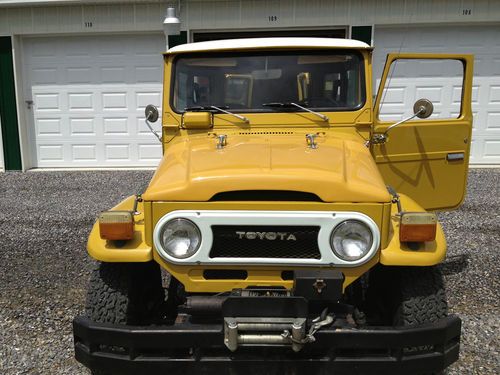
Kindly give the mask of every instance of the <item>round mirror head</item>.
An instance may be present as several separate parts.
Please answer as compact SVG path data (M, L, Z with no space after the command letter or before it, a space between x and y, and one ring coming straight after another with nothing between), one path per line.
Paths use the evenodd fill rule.
M159 113L157 107L151 104L150 104L146 106L145 111L145 116L148 121L153 123L157 121L159 117Z
M413 109L415 115L416 114L418 118L424 119L429 117L433 112L433 106L432 102L427 99L420 99L415 102Z

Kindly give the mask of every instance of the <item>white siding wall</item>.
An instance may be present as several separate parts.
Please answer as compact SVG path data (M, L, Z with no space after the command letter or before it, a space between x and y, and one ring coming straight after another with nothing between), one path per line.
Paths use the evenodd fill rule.
M294 0L181 0L181 17L183 30L204 30L244 28L267 28L312 27L370 24L446 23L499 22L500 4L499 0L422 0L418 1L410 0ZM166 7L170 5L178 6L178 1L128 1L120 3L79 5L39 6L29 6L13 8L0 6L0 35L25 34L114 32L119 31L161 31Z
M226 0L215 1L203 0L188 0L183 2L183 22L187 23L189 29L208 29L241 28L304 27L332 25L393 24L448 22L499 22L500 4L497 0L438 0L405 0L294 0L242 0L238 1ZM269 16L277 16L276 20L270 20Z

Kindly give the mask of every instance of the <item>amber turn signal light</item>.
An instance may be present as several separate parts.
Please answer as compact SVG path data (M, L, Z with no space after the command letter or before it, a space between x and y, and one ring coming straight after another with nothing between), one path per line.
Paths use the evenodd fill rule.
M423 242L434 241L436 236L437 220L436 215L432 213L407 212L401 214L399 236L401 242Z
M133 213L129 211L104 211L99 216L99 222L100 238L107 240L129 240L133 238L134 226Z

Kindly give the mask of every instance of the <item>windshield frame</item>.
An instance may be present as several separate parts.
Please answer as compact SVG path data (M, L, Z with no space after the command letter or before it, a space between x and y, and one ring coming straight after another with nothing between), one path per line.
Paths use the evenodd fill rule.
M285 55L323 55L346 54L356 55L359 60L360 84L360 101L356 106L350 107L307 107L317 112L335 113L338 112L353 112L358 111L366 105L367 101L367 88L365 62L365 57L363 53L357 49L343 48L300 49L296 48L292 49L247 50L197 52L193 52L176 54L172 59L171 63L169 97L169 105L171 110L175 113L181 115L186 112L184 109L180 110L174 106L175 87L177 70L177 60L181 58L192 57L227 57ZM229 107L228 110L234 113L262 114L271 113L278 114L301 113L307 112L296 107L284 108L276 108L266 107L251 109L242 109ZM211 103L211 105L222 105L219 103Z

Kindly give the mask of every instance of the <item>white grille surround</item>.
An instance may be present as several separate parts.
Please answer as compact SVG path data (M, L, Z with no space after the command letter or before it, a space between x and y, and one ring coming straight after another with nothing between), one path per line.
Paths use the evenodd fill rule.
M170 263L182 265L263 265L274 266L278 265L289 266L333 266L352 267L359 266L369 261L378 251L380 244L380 232L376 223L367 215L357 212L293 211L252 211L206 210L195 211L189 210L177 210L164 215L156 224L153 233L154 248L163 259ZM234 226L236 232L239 225L244 226L250 225L261 226L316 226L320 227L318 235L318 247L321 255L320 259L270 258L209 258L213 242L212 225L229 225ZM346 220L356 220L365 223L372 233L373 242L371 247L365 256L355 261L347 261L340 258L335 254L330 245L330 237L334 228ZM198 226L202 236L201 243L197 252L190 257L182 259L176 258L167 253L163 247L160 239L162 227L170 220L179 218L188 219ZM255 245L259 246L259 240L255 239Z

